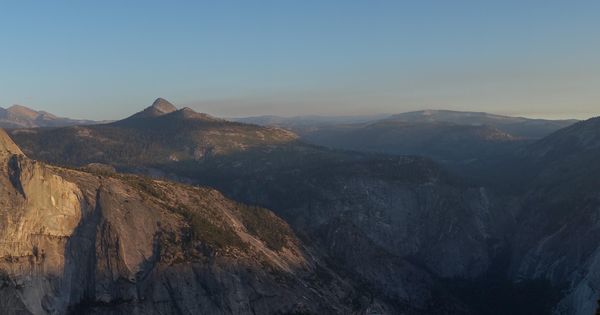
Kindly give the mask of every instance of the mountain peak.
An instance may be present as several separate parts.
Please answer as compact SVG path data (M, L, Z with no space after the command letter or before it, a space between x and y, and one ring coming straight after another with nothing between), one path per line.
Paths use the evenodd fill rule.
M8 135L4 130L0 128L0 157L4 157L12 155L23 155L22 151L20 149Z
M159 112L159 113L166 114L176 111L177 109L173 104L166 100L162 98L157 98L149 108L153 109Z
M166 100L162 98L157 98L152 104L152 105L146 108L142 111L135 114L125 119L126 122L131 119L146 118L150 118L162 116L171 113L176 112L177 108L173 104Z
M34 119L38 117L39 116L39 112L25 106L19 105L13 105L7 109L8 112L14 115L27 118L30 119Z
M166 100L162 98L158 98L152 103L153 104L142 111L132 116L133 117L156 117L171 113L177 111L177 108L173 104Z

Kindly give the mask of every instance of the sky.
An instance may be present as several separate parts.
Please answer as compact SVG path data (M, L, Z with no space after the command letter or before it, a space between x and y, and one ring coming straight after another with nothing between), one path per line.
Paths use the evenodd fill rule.
M74 118L99 119L119 119L150 105L155 98L164 97L180 107L187 106L199 111L225 117L259 115L357 115L401 112L422 109L476 110L502 114L550 118L586 118L600 114L600 1L508 0L499 1L475 0L354 1L350 0L204 1L130 1L0 0L0 107L18 104Z

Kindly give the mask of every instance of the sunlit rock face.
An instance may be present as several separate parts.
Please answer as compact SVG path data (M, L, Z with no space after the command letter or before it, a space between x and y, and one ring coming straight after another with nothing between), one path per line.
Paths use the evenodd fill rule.
M133 176L96 174L50 166L28 159L0 129L0 308L3 314L63 314L67 313L154 314L259 314L309 311L316 313L350 313L354 311L347 302L354 294L349 285L327 269L303 247L285 223L267 210L247 207L229 200L214 190L149 180ZM329 275L327 283L315 281L315 268Z

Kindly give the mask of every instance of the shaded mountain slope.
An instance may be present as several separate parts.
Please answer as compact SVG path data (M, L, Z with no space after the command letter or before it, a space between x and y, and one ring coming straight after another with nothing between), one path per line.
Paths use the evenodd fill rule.
M490 126L473 126L442 122L432 122L418 123L387 120L362 126L350 125L322 129L302 136L306 141L334 148L404 155L423 155L442 161L465 162L507 152L520 145L519 139Z
M276 116L269 115L237 118L232 119L233 121L264 126L269 126L282 128L290 130L300 135L303 135L320 129L338 125L357 124L363 124L380 120L390 116L385 114L379 115L349 116L326 116L312 115L288 117Z
M424 314L451 312L457 308L468 314L468 301L458 301L440 279L477 279L487 273L495 259L502 254L506 245L502 234L511 221L511 210L500 211L503 202L484 188L469 185L449 175L429 160L417 157L396 157L340 152L313 146L290 145L273 148L256 149L225 156L209 158L200 162L175 162L161 167L165 172L183 176L195 182L216 187L235 199L270 207L292 225L302 238L327 252L334 264L354 278L365 283L371 292L402 309L409 307L417 308L417 313Z
M600 224L598 218L600 207L600 167L598 163L600 156L600 118L594 118L561 130L531 145L522 155L534 162L537 173L523 198L523 205L518 220L518 228L513 241L515 245L512 270L514 278L521 279L541 278L548 279L564 289L562 300L556 309L557 313L572 314L591 314L597 307L596 301L600 293L600 246Z

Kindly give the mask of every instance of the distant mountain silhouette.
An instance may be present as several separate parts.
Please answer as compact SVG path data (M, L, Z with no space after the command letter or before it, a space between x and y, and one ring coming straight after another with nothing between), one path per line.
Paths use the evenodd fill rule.
M268 126L276 126L296 132L302 140L315 144L340 149L392 154L415 155L423 155L444 162L463 164L513 152L524 144L547 135L559 129L574 124L577 120L550 120L503 116L479 112L464 112L444 110L424 110L380 117L374 116L341 116L337 117L303 116L287 118L275 116L262 116L237 119L239 121L250 122Z
M14 105L6 109L0 107L0 128L20 128L43 127L54 127L78 125L86 125L98 123L98 122L87 120L81 120L59 117L44 111L36 111L27 107L19 105Z
M459 125L465 125L480 126L484 125L491 126L514 137L529 139L537 139L545 136L557 130L573 124L578 121L573 119L559 120L535 119L520 117L516 117L499 115L482 112L452 111L448 110L423 110L393 115L385 119L391 121L400 121L413 123L424 122L442 122L451 123Z

